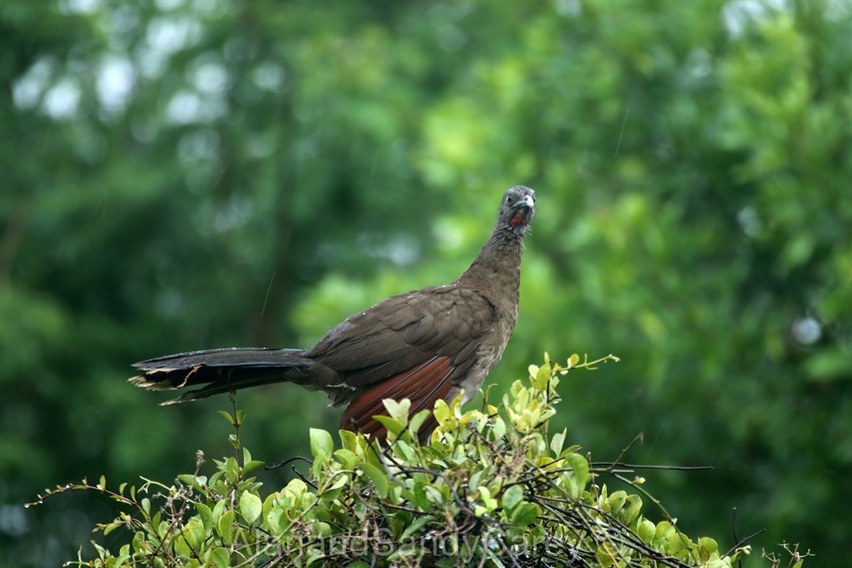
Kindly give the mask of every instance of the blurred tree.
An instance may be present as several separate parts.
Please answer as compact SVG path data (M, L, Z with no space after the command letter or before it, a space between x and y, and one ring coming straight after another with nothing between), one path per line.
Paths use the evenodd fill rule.
M515 182L538 189L540 211L525 262L520 325L493 382L504 384L545 349L558 359L573 351L616 352L624 361L587 382L563 384L565 403L555 422L599 458L612 458L640 431L646 436L632 461L714 465L713 473L660 475L685 529L730 534L729 507L739 507L738 532L769 528L760 545L793 538L816 551L820 565L841 565L852 492L842 481L852 472L852 200L848 198L852 139L852 10L842 1L616 2L603 1L394 3L390 2L38 2L0 2L0 382L0 565L55 565L83 541L106 505L80 500L25 514L18 505L46 485L90 475L169 477L192 462L195 448L222 451L215 413L227 399L165 410L121 380L132 361L184 349L232 345L306 345L342 317L392 293L451 278L463 269L493 222L492 197ZM322 396L285 386L239 396L253 416L245 435L258 457L273 459L306 452L305 423L327 428L336 423Z

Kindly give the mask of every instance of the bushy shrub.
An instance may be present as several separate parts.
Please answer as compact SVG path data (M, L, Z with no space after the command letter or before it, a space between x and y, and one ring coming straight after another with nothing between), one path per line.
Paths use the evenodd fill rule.
M554 415L559 381L570 369L591 368L614 357L589 362L573 355L563 367L546 357L543 366L530 365L528 381L516 381L498 406L489 403L486 395L482 408L463 411L458 398L449 405L440 400L433 409L438 425L428 444L420 444L416 435L427 414L426 410L409 417L409 401L384 401L389 415L380 419L389 432L386 446L368 442L362 435L340 430L338 447L327 431L310 429L312 461L308 472L275 491L266 493L252 473L262 466L241 443L238 431L245 418L245 411L221 412L236 429L231 438L237 455L214 461L215 472L205 476L203 454L199 451L196 472L180 475L170 484L144 479L139 487L122 483L116 492L107 488L106 479L58 487L46 496L72 489L96 490L107 494L125 509L112 521L96 527L105 536L119 530L127 531L126 541L114 552L93 541L94 559L84 560L82 550L72 565L92 567L145 566L422 566L694 566L731 567L751 549L741 541L726 552L711 537L690 538L646 490L632 465L591 463L575 444L566 446L567 432L548 433L548 420ZM661 520L655 522L643 509L646 498L656 503ZM626 482L632 491L612 490L603 482L609 478ZM801 557L793 548L789 565L801 565ZM782 561L774 555L768 562L778 566Z

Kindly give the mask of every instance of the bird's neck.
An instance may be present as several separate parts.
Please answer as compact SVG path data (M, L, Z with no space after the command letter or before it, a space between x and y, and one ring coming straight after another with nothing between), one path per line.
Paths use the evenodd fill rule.
M519 295L521 253L523 249L522 237L509 229L497 228L482 248L478 256L470 266L456 281L457 285L474 287L482 292L494 305L510 314L516 315Z

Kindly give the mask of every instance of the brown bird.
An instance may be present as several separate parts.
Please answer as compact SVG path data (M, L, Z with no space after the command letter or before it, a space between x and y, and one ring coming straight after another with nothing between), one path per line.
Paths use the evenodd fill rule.
M339 427L383 438L386 430L373 416L386 414L382 399L411 400L410 414L432 407L439 398L450 402L463 388L466 400L475 395L492 367L501 357L515 325L518 312L520 267L523 239L535 211L535 192L525 186L509 188L502 197L496 227L470 267L452 283L393 296L341 322L309 349L239 348L205 350L166 356L133 364L143 373L130 379L133 384L151 390L176 389L202 385L162 404L181 402L269 383L290 382L327 393L334 405L347 405ZM424 440L437 424L430 415L421 428L419 436Z

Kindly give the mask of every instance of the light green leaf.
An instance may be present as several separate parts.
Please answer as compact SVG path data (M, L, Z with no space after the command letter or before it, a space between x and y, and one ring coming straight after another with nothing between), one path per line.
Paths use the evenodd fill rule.
M333 455L336 459L344 468L349 469L354 469L355 465L357 462L357 457L355 453L347 449L341 448L343 449L336 450Z
M545 364L538 369L534 379L534 385L537 389L542 390L546 389L551 376L551 368L549 364Z
M714 539L707 537L702 537L698 539L697 547L698 546L699 557L702 562L706 562L712 559L714 555L719 555L718 543Z
M627 498L626 492L622 490L619 490L612 493L609 498L607 502L608 507L610 512L615 513L619 512L625 503Z
M555 434L552 438L550 445L550 448L554 456L558 457L562 450L567 433L567 429L563 429L563 431Z
M647 544L652 544L653 542L656 530L654 523L646 519L642 519L639 523L636 532L642 540L644 542Z
M321 429L311 428L309 430L311 452L314 459L324 456L328 457L331 456L334 450L334 445L332 437L327 431Z
M581 490L584 488L590 477L589 462L582 456L575 453L567 453L565 457L567 464L571 468L579 489Z
M343 448L353 452L357 451L358 443L357 444L358 435L352 431L346 430L339 430L338 432L341 442Z
M404 399L398 402L392 399L384 399L382 402L388 412L389 416L404 426L407 425L411 403L410 399Z
M430 414L430 410L425 409L418 412L409 418L408 430L414 439L418 439L419 431L423 423L428 417Z
M262 509L262 502L259 496L256 495L245 490L240 497L239 505L240 507L240 512L247 522L251 524L261 515Z
M506 424L502 417L499 416L494 419L492 432L494 441L498 441L502 439L505 435L507 430Z
M657 524L656 529L654 540L657 541L665 541L669 539L673 535L676 533L675 527L668 521L663 520Z
M434 416L436 420L439 424L443 424L447 422L450 418L451 413L448 405L442 398L436 401L433 412Z
M231 544L233 535L233 525L235 518L235 513L233 509L229 509L223 513L218 522L217 527L222 540L226 544Z

